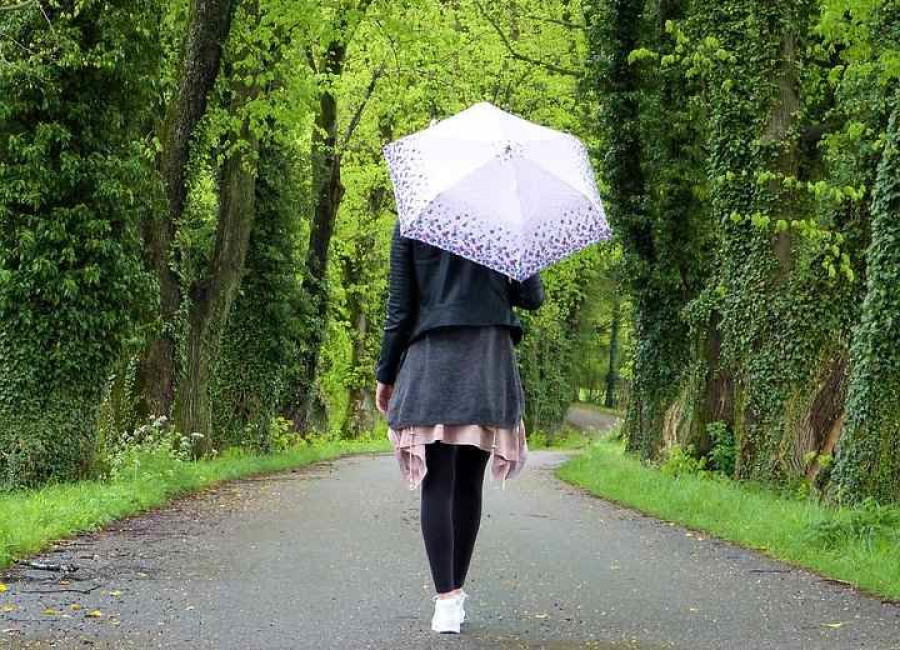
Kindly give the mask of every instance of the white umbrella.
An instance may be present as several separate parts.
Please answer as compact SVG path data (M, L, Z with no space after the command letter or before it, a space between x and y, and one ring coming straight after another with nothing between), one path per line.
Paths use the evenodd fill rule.
M485 265L519 281L589 245L611 237L585 146L575 137L525 120L485 102L475 105L428 128L387 144L384 150L394 188L401 233Z

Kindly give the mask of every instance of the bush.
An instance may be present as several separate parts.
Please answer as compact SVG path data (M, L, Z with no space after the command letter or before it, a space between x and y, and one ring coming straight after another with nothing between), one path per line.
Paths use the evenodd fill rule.
M139 227L141 218L151 218L159 185L149 163L152 154L142 141L158 70L158 4L145 0L87 0L76 3L46 3L45 13L29 10L2 13L2 31L9 42L29 43L27 48L3 48L0 64L0 396L0 490L39 484L50 479L72 479L92 474L99 440L97 422L103 387L123 349L136 337L154 302L152 279L144 268Z
M730 477L734 475L736 459L736 446L733 431L722 420L706 424L706 431L712 441L712 448L710 452L710 459L714 468L723 474Z
M109 479L136 478L139 473L146 474L148 469L147 465L159 462L168 467L175 463L187 462L191 460L192 438L202 434L184 435L176 430L164 415L153 419L132 431L124 433L106 451L105 463L107 467L107 475Z
M549 447L549 440L547 434L543 431L532 431L528 433L527 438L529 447L533 449L544 449Z
M675 443L670 449L665 459L659 468L662 473L668 476L675 477L686 475L696 475L706 472L706 458L696 458L693 445L688 445L684 447Z
M859 507L849 510L845 518L820 520L811 525L806 538L809 542L825 550L833 550L852 543L862 542L870 551L878 540L884 540L900 545L900 509L881 505L871 498L866 498Z

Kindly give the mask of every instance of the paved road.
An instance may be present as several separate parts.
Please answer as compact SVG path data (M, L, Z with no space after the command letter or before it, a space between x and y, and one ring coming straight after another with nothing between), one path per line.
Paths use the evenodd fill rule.
M619 418L610 414L602 412L589 406L577 404L572 404L569 408L566 415L566 422L577 428L587 432L602 432L608 430L619 421Z
M893 650L900 648L900 608L739 549L600 501L556 480L551 470L566 457L559 452L533 452L525 471L502 492L495 483L486 483L485 517L468 581L470 620L462 636L434 635L429 628L431 584L418 527L418 493L406 490L392 456L354 457L265 478L238 481L176 503L173 507L116 524L102 533L75 539L42 560L78 562L80 579L64 585L41 571L17 572L0 604L16 603L18 610L0 614L0 648L371 649L469 648L577 650L588 649ZM98 608L100 619L85 615ZM48 606L61 614L42 614Z

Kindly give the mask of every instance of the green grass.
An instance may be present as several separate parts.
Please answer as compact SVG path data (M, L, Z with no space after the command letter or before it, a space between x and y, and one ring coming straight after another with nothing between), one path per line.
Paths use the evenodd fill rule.
M697 474L669 476L625 453L622 443L604 437L556 470L557 476L592 493L667 521L671 521L761 551L770 556L835 579L847 582L865 591L894 600L900 599L900 513L895 508L871 511L832 508L807 499L785 495L758 485L732 481L727 478Z
M551 435L541 431L533 431L528 434L528 447L531 450L546 449L561 449L572 450L585 448L596 438L596 434L592 435L583 432L571 427L567 427Z
M388 451L391 446L386 436L375 436L352 441L320 439L279 452L265 455L232 449L213 459L191 462L179 462L167 456L144 455L129 477L108 481L88 481L51 485L35 490L0 494L0 568L8 566L17 559L43 550L53 541L80 532L96 530L114 520L168 503L175 497L232 479L275 472L353 453Z

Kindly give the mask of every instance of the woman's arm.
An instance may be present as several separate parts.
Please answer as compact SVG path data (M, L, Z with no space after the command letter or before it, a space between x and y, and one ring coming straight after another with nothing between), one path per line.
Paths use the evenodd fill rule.
M416 296L416 288L412 255L411 240L400 235L399 221L393 232L390 255L390 275L387 314L379 359L376 368L376 379L383 384L392 385L396 377L401 356L407 345L416 320L418 306Z
M528 310L536 310L541 306L545 298L545 293L539 271L521 282L510 280L510 299L513 306L522 308Z

